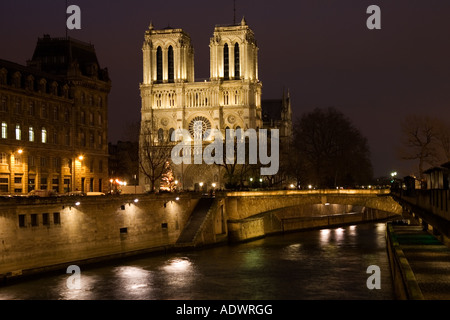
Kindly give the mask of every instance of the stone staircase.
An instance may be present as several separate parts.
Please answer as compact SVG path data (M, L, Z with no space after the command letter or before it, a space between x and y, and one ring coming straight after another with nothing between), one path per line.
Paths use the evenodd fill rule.
M215 199L213 198L201 198L194 209L186 225L182 231L176 243L176 247L186 247L195 246L195 240L196 236L208 215L210 209Z

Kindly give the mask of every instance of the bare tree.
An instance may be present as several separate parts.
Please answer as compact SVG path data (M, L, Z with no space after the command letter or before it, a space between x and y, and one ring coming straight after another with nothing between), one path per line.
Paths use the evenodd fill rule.
M217 166L224 168L225 171L224 176L227 181L225 185L227 189L237 189L243 187L249 173L255 170L255 168L258 166L247 163L249 146L248 148L248 143L246 140L245 144L245 154L246 160L244 164L238 163L237 152L237 143L234 143L233 148L233 155L232 159L229 155L227 160L226 148L224 143L223 156L223 161L220 163L216 163Z
M448 122L440 121L440 122L437 129L437 139L438 147L440 152L439 156L442 160L442 162L446 162L450 161L450 126Z
M139 163L141 171L150 181L150 189L153 193L156 188L156 183L163 175L166 171L167 164L171 159L171 151L173 147L173 144L170 140L169 134L165 136L157 133L149 123L148 125L141 129L141 141Z
M440 160L438 142L438 138L441 124L438 119L432 118L428 116L410 115L404 119L401 125L403 137L402 143L403 147L400 152L401 158L405 160L418 160L418 169L420 178L423 177L424 166L427 164L434 167ZM445 144L444 136L442 133L442 140Z
M303 175L303 184L311 184L321 188L341 186L352 186L369 183L372 178L372 165L370 159L370 153L367 140L351 122L348 118L335 108L317 109L305 114L294 123L294 149L290 152L300 158L292 163L301 166L301 169L297 168L297 175Z

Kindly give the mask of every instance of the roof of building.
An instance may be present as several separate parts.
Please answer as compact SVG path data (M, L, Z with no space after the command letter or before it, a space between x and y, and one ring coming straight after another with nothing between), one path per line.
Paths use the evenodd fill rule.
M47 73L59 75L66 75L70 69L77 65L82 75L89 76L97 75L100 80L107 81L109 80L107 69L103 70L100 67L95 50L94 45L68 37L64 38L52 38L45 34L43 38L39 38L32 58L29 65L37 68Z

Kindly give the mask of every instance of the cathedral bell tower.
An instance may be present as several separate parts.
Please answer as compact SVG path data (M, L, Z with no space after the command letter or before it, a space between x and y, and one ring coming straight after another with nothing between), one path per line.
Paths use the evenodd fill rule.
M151 23L145 34L145 40L143 46L143 84L148 85L156 83L194 82L194 51L191 42L190 36L181 29L173 29L169 27L161 30L155 30Z
M249 28L244 17L239 25L225 26L216 26L214 32L213 36L210 41L210 55L211 59L210 66L210 76L211 80L217 80L221 79L226 80L242 80L258 81L258 49L253 31Z

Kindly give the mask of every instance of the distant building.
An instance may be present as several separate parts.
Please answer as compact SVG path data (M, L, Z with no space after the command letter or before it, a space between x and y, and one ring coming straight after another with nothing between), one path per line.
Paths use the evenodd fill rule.
M283 94L281 99L266 99L262 100L262 112L263 128L268 129L279 129L280 141L280 145L284 146L288 146L293 134L292 130L292 113L290 95L289 90L286 94L283 90Z
M26 66L0 59L0 120L1 124L0 145L0 192L22 194L35 190L53 190L59 193L79 190L83 192L108 190L108 151L107 138L108 96L111 86L107 69L100 68L93 45L70 38L53 38L46 35L38 40L32 59L28 61Z

